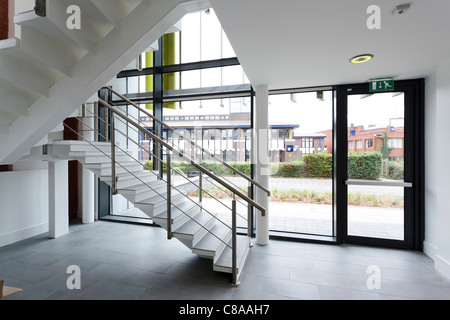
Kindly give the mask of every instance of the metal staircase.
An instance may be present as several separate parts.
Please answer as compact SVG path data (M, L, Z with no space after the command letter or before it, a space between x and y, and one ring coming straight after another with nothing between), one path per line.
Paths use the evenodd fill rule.
M86 118L77 118L82 123L84 131L91 130L98 141L90 141L66 124L66 129L71 131L82 140L73 141L55 140L44 146L32 148L27 158L50 159L55 158L77 160L111 187L113 194L120 194L152 219L156 223L166 230L168 239L176 238L202 258L213 259L213 270L232 274L232 285L238 285L238 280L251 245L251 229L249 225L253 214L265 214L265 209L251 199L250 194L253 187L260 188L270 195L270 191L210 153L193 141L115 91L108 87L103 88L124 101L130 108L135 108L140 114L151 118L159 124L160 130L170 130L173 136L183 136L195 151L187 154L177 148L177 144L169 139L164 139L140 125L139 119L126 114L122 108L99 99L99 104L108 110L106 118L98 116L98 112L82 111ZM225 177L219 176L210 171L207 164L201 160L203 156L194 159L191 154L205 154L230 170L236 175L248 181L249 187L246 191L235 185ZM174 157L184 161L197 170L199 174L197 178L190 178L171 164ZM207 182L231 194L231 205L213 196L203 187ZM145 153L152 159L157 168L149 168L144 161L116 142L118 140L125 141L124 145L133 145L130 149L139 150L139 154ZM226 209L227 215L220 214L204 206L202 202L205 193L219 205ZM151 146L157 144L162 152L155 154L154 149L144 145L132 137L137 135L149 137ZM198 200L188 197L184 187L197 189L199 193ZM87 118L95 119L91 123L101 124L93 127L88 124ZM239 225L244 230L244 234L238 234ZM163 175L158 168L165 168ZM175 184L174 177L179 181Z
M0 160L0 164L12 164L23 158L46 160L63 159L77 160L111 187L113 193L122 195L166 230L169 239L176 238L201 257L213 259L213 270L232 274L232 285L236 285L249 250L251 229L247 228L253 214L265 214L265 209L253 200L249 190L243 190L230 181L211 172L207 165L195 157L197 152L218 161L232 172L248 181L250 187L269 191L169 126L116 92L109 88L105 89L158 124L159 129L152 131L141 126L138 119L124 113L122 108L99 99L108 116L101 119L95 111L80 120L84 129L93 131L94 139L87 139L74 130L81 140L65 141L47 137L48 133L58 126L78 108L92 97L134 59L148 48L187 13L210 8L207 0L37 0L35 10L16 15L14 22L20 30L18 38L0 41ZM225 216L204 205L202 197L209 192L203 187L204 183L212 184L232 195L228 202L211 197L228 212ZM190 142L195 155L185 153L169 140L164 140L159 130L166 130ZM70 29L67 25L67 7L77 5L82 13L81 29ZM185 161L199 173L198 179L189 178L172 165L173 158ZM158 170L147 168L141 157L127 150L127 144L134 144L140 153L147 153ZM150 146L157 145L157 154L128 134L129 129L138 137L143 136L150 140ZM199 199L187 197L185 186L199 190ZM238 236L238 225L248 230ZM85 120L90 118L95 120L91 127ZM49 142L37 145L43 139ZM119 137L125 144L117 143Z
M112 79L134 59L144 52L187 13L209 8L209 1L201 0L37 0L35 10L22 13L15 16L14 20L17 30L17 38L0 41L0 146L0 164L14 164L32 147L46 137L47 133L55 128L82 104L90 99L98 90ZM71 15L67 12L70 5L78 6L81 13L80 29L69 29L67 21Z

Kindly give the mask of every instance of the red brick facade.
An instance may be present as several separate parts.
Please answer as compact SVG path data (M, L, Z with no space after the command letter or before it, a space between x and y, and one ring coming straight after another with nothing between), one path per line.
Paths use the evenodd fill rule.
M9 35L9 25L10 21L9 16L10 16L9 5L10 0L0 0L0 40L8 39Z
M392 149L389 156L392 160L399 161L404 161L404 127L386 128L369 129L365 130L363 126L348 127L348 151L359 152L372 152L379 151L382 146L385 132L389 141L390 140L392 144ZM332 129L320 132L327 136L325 139L325 145L329 153L333 153L332 146L333 148L332 137Z

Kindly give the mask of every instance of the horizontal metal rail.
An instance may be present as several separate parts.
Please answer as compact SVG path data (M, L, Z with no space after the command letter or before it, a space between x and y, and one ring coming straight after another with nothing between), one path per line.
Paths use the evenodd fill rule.
M269 189L266 188L257 182L250 178L221 159L210 153L208 150L197 144L191 139L178 132L177 130L170 126L166 123L157 118L152 114L145 110L141 108L130 100L110 87L104 87L104 89L108 90L139 110L151 118L155 121L169 130L175 133L179 136L186 140L193 146L194 146L211 157L218 161L228 169L245 179L252 184L256 186L264 191L270 196L271 193ZM107 102L102 99L102 104ZM173 151L176 152L176 150Z
M171 204L176 208L180 210L181 212L189 217L189 219L193 221L224 244L232 250L231 246L216 235L206 228L200 223L187 214L185 211L174 204ZM160 196L165 200L168 201L169 199L157 191L152 188L149 184L145 182L124 166L116 161L115 163L119 165L123 169L133 176L155 193ZM91 142L86 139L72 128L66 124L62 124L67 128L77 135L83 140L87 142L108 158L111 159L111 156L106 153ZM201 209L206 212L222 223L226 226L231 229L231 228L222 221L216 217L211 213L203 208ZM78 120L84 124L84 122L79 119ZM180 191L173 187L176 191L180 192ZM151 170L150 172L154 174ZM114 177L112 174L112 178Z
M358 180L354 179L356 180L347 180L346 183L347 185L374 186L396 187L412 187L412 183L410 182L396 181L382 181L362 180Z
M125 133L115 127L115 131L121 134L127 139L132 142L140 148L150 156L154 158L162 163L166 163L164 161L150 151L143 147L138 142L131 138ZM192 180L185 176L185 175L180 169L176 167L172 167L172 171L177 171L182 178L183 178L189 183L193 185L198 188L199 186L195 184ZM217 201L218 203L231 211L233 209L215 197L210 193L204 189L200 188L203 193L207 194L211 198ZM140 163L140 161L135 158L125 150L120 147L121 146L116 145L117 148L132 159L145 167L145 164ZM83 120L77 119L82 122L85 127L98 134L107 140L107 138L100 133L95 131L92 127L82 121ZM94 115L94 119L95 118L101 121L105 123L106 126L110 127L110 124L106 123L105 120L96 115L89 111L86 111ZM211 212L203 208L204 212L205 211L212 216L213 216ZM227 225L221 219L215 218L225 225ZM247 219L241 215L242 214L237 213L242 219ZM118 120L124 123L124 120L118 118ZM180 192L175 186L174 189ZM242 204L243 204L240 200L236 200ZM192 199L188 199L195 203ZM217 186L213 183L210 184ZM162 177L161 180L165 180ZM152 173L156 175L153 171ZM139 131L135 130L137 132Z
M130 138L124 133L115 127L115 131L120 133L126 138L136 144L152 157L161 162L165 163L164 161L145 148L139 145L135 140ZM142 163L137 159L135 158L125 150L120 147L121 146L116 145L116 147L125 154L129 156L131 159L145 167L146 165ZM202 192L207 194L213 199L226 208L230 210L232 209L208 192L202 188ZM192 180L185 176L183 172L179 168L173 167L172 168L173 171L178 171L175 169L179 169L183 174L179 174L183 178L189 183L198 188L198 187ZM83 125L92 131L100 135L105 138L101 133L97 132L91 127L80 119L78 119ZM227 224L220 219L216 217L214 218L223 224L223 225L227 226ZM210 212L203 208L201 208L211 216L215 216ZM188 197L187 198L196 205L199 206L196 202ZM99 117L94 115L99 121L105 121ZM173 187L175 190L181 193L182 192L176 188L178 187L174 186ZM245 217L237 213L241 218L245 219ZM150 170L151 173L157 176L154 172ZM161 177L161 180L165 181L163 177ZM105 124L106 126L110 126L110 124ZM134 174L131 175L135 176Z
M209 171L199 164L196 163L191 159L186 156L182 153L177 150L172 146L154 134L150 131L142 127L137 123L116 110L109 104L105 101L99 97L99 102L114 113L118 115L131 124L137 128L143 133L155 140L163 146L177 155L181 158L183 158L188 161L191 165L217 182L245 201L250 204L261 212L262 216L265 216L266 209L239 190L238 190Z

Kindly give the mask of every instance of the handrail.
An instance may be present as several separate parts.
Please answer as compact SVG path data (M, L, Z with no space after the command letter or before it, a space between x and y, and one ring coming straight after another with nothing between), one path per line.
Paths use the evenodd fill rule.
M113 89L109 87L102 87L107 90L108 90L139 110L140 111L171 131L176 133L180 137L184 137L182 138L186 140L193 146L194 146L207 154L211 157L218 161L228 169L232 171L236 174L247 180L247 181L256 186L264 191L270 196L271 191L233 167L221 159L212 154L206 149L196 143L191 139L178 132L178 131L153 115L140 107L124 96Z
M194 185L196 184L193 181L184 175L180 168L176 167L172 167L173 171L177 171L183 179L184 178L188 182ZM230 210L233 210L225 204L221 202L204 189L203 191L201 185L199 188L202 192L199 194L205 193L225 207ZM140 146L139 143L129 137L119 129L118 130L116 126L114 129L119 133L135 144L135 145ZM146 149L141 147L147 153L158 160L158 161L162 162L164 161ZM90 111L85 111L90 113L97 119L103 122L105 122L105 120L99 117ZM131 157L136 161L139 160L134 159L130 154L121 148L117 147L121 151ZM89 129L95 132L95 129L94 129L82 121L80 120L83 124L85 126ZM125 122L122 118L116 118L123 123ZM98 132L96 133L106 139L108 139L100 133ZM105 123L105 125L110 127L110 124ZM237 213L241 218L245 218L238 213ZM135 132L139 133L139 130L136 129ZM210 211L204 210L207 211L211 215ZM218 220L224 223L219 218ZM238 199L237 201L241 203Z
M134 173L130 171L119 162L115 160L114 164L117 164L128 173L132 175L151 190L173 205L176 208L180 210L185 214L187 214L176 205L172 204L168 197L165 197L160 193L154 189L148 183L144 182L141 178L137 177ZM76 135L96 149L101 153L112 160L114 157L110 156L101 149L96 146L91 142L85 138L72 128L66 124L63 124L66 128L73 132ZM225 242L216 235L207 230L206 228L197 221L192 220L197 224L211 234L220 241L227 247L232 248L229 244ZM212 216L211 212L203 208L203 210ZM131 156L119 147L120 150L126 154L131 157ZM225 224L222 220L215 218L220 222L225 225ZM86 125L82 120L78 119L83 125ZM176 191L180 192L181 191L174 187ZM112 146L112 141L108 141ZM111 177L114 177L114 174L112 173ZM170 184L167 182L168 186ZM96 132L94 128L94 132Z
M150 131L142 127L137 123L133 120L128 118L120 112L116 110L109 104L105 101L99 97L99 102L114 113L118 115L122 118L130 123L143 133L146 134L153 139L169 150L177 154L178 156L187 160L196 168L203 173L207 175L214 180L250 204L261 212L262 216L265 216L266 209L243 193L224 181L213 174L202 166L196 163L191 159L186 156L182 153L174 149L175 148L154 134Z
M35 5L34 10L36 14L37 15L41 17L45 17L47 12L46 7L46 0L35 0Z

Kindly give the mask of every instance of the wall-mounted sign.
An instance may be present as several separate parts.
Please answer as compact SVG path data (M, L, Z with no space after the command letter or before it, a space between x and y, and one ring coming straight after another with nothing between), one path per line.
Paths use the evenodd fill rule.
M384 79L374 79L369 81L369 88L370 92L390 91L393 91L394 89L394 80L391 78L388 78Z
M294 152L294 146L292 145L287 145L286 147L286 151L289 152Z

